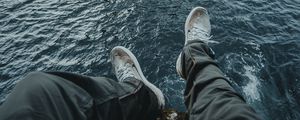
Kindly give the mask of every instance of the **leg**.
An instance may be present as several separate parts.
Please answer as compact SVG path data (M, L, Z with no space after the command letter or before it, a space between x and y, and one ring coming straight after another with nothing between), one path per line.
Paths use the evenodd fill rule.
M19 82L3 104L0 109L0 119L3 120L42 120L63 120L80 119L85 120L89 117L87 113L90 111L93 104L92 97L84 90L74 84L59 77L44 73L38 72L40 73L32 73L28 75L25 79Z
M90 77L64 72L50 72L46 73L40 72L29 74L24 80L20 81L9 96L4 104L0 108L0 120L17 120L21 119L28 120L70 120L74 119L87 120L91 119L104 120L126 120L153 119L158 116L159 110L158 102L154 93L139 80L133 78L125 82L119 82L103 77Z
M114 69L119 82L103 77L89 77L70 73L62 72L34 73L29 75L17 85L4 104L0 107L0 119L11 120L17 119L34 120L44 119L49 120L59 120L78 119L85 120L89 119L106 120L151 120L157 118L164 105L164 98L161 91L147 80L144 76L138 63L134 55L127 49L123 47L117 47L112 50L111 57Z
M185 92L185 103L188 109L189 119L192 120L203 120L218 119L227 120L240 119L244 120L253 119L260 119L253 109L245 103L244 99L238 94L235 91L226 80L226 78L218 67L216 62L213 58L213 52L207 45L207 43L212 41L209 40L210 28L209 18L206 9L200 7L196 7L190 14L186 22L186 42L182 52L178 59L176 67L179 74L183 79L187 80L187 84Z
M249 105L245 103L244 99L238 94L235 91L226 80L225 76L223 74L216 64L216 63L210 56L210 48L204 43L192 43L187 45L184 49L183 55L182 59L186 66L186 70L184 71L187 75L187 84L185 92L185 103L189 111L190 119L192 120L199 119L203 120L208 119L220 119L224 120L241 119L245 120L250 119L259 119L259 118L253 109Z

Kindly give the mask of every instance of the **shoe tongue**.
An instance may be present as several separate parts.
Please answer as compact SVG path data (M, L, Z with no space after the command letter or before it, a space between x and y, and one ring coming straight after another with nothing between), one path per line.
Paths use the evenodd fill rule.
M138 74L137 69L136 69L134 64L132 63L124 63L121 67L120 65L120 69L119 67L117 73L118 74L118 78L120 81L124 81L128 79L129 78L141 79Z

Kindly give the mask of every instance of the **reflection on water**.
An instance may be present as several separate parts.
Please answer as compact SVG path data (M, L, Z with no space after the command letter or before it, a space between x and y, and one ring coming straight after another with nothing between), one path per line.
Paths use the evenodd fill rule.
M300 119L300 74L300 2L296 0L284 0L280 1L270 0L242 0L238 1L218 0L202 0L198 1L192 0L185 1L177 0L106 0L82 2L31 0L21 0L17 1L1 0L0 6L0 104L4 101L7 95L18 81L31 71L44 71L55 70L75 72L93 76L103 76L114 77L108 58L110 50L115 46L120 45L127 47L135 53L147 78L164 92L167 100L167 107L175 108L181 111L185 110L182 96L185 85L184 81L180 80L175 71L175 62L184 42L184 36L183 27L185 18L191 9L196 6L203 6L207 8L211 16L213 41L218 41L210 44L215 52L221 68L230 79L235 87L246 99L264 118L269 120Z

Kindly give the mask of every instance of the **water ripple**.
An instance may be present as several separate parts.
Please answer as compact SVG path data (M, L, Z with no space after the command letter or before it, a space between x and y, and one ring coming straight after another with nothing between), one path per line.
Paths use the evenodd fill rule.
M142 67L146 77L163 91L168 101L167 106L181 110L185 110L182 96L185 83L179 79L175 71L175 62L184 42L183 26L187 15L194 6L203 6L207 8L211 17L213 40L219 42L211 45L215 51L221 67L232 82L235 88L246 98L247 102L257 110L266 120L277 119L300 119L299 105L300 93L300 75L300 53L300 0L242 0L238 1L222 0L189 0L185 1L177 0L112 0L72 1L20 0L16 1L6 0L0 0L0 105L18 81L31 71L50 71L57 70L73 72L94 76L104 76L114 77L108 57L110 51L114 46L121 45L130 49L137 57Z

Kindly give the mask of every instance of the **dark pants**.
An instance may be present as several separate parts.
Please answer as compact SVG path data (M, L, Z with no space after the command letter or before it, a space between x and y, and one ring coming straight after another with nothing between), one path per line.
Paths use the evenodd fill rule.
M140 120L155 119L159 113L159 109L157 104L157 100L153 92L139 81L134 79L124 83L120 83L107 78L94 78L68 73L55 72L49 73L40 73L31 73L16 86L0 109L0 120L34 120L84 120L88 119L99 120ZM243 98L235 92L233 88L229 85L224 76L213 59L211 49L205 44L199 41L191 43L184 47L182 55L183 71L184 77L187 81L185 93L185 103L187 107L190 120L243 120L260 119L250 106L246 104Z
M106 78L100 77L94 78L70 73L56 72L47 73L39 72L28 74L25 79L20 81L1 107L0 105L0 120L153 120L160 113L156 98L153 92L146 87L138 80L132 79L122 83Z
M247 104L246 104L244 99L238 94L235 91L229 84L214 59L214 54L212 50L204 43L199 40L197 41L189 42L183 49L181 62L182 62L184 78L187 80L187 84L184 95L185 99L185 104L187 107L190 120L255 120L260 119L253 109Z

